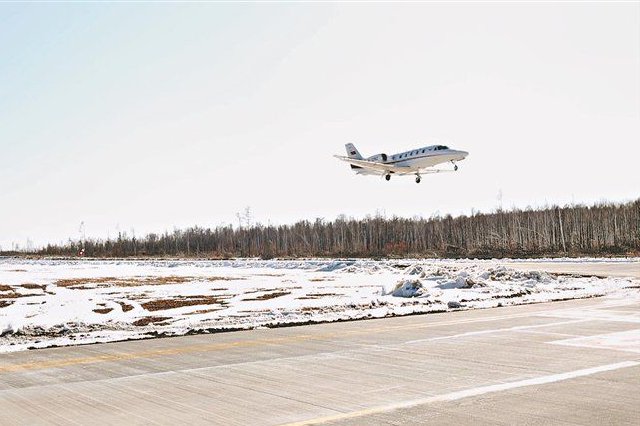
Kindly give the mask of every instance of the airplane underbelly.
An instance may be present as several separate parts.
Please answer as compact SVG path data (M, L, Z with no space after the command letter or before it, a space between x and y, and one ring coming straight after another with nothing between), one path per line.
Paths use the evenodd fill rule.
M427 157L420 159L419 166L421 168L432 167L443 162L443 158L433 157Z
M432 167L438 164L448 161L449 160L441 156L428 156L430 157L425 157L417 159L404 162L403 166L414 168L425 168Z
M379 171L378 171L363 169L359 170L355 170L356 174L363 175L380 175L383 173Z

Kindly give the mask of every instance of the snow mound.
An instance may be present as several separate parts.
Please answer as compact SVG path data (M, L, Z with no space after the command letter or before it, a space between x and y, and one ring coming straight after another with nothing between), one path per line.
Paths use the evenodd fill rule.
M404 280L397 283L395 287L391 290L390 294L396 297L407 297L405 298L418 297L423 296L427 294L427 291L420 280Z
M342 261L333 261L331 262L314 270L317 272L332 272L345 269L352 265L353 265L354 262Z

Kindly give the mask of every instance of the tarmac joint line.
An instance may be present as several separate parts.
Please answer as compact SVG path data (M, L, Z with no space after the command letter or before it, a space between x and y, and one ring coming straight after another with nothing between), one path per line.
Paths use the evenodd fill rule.
M485 394L499 392L523 387L547 384L619 369L640 366L640 362L634 361L624 361L624 362L602 365L590 368L543 376L511 382L477 387L424 398L417 399L355 411L333 415L315 418L299 422L289 423L283 426L303 426L334 421L344 420L383 413L399 409L408 408L432 403L453 401Z

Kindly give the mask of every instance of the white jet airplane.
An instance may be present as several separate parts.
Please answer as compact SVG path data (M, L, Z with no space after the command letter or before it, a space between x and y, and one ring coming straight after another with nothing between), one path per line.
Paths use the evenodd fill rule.
M345 145L348 156L335 155L335 157L346 162L350 163L352 169L358 174L384 176L388 182L392 174L401 175L415 175L416 184L421 182L421 173L434 173L447 172L452 170L434 169L432 167L441 163L450 162L454 165L454 171L458 169L456 162L464 159L468 156L468 152L451 149L443 145L434 145L420 148L392 155L378 154L365 159L358 151L354 145L350 143Z

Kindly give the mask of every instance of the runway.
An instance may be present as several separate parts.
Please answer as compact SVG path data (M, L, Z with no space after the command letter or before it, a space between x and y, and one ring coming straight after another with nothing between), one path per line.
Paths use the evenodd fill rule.
M599 423L636 424L640 415L640 288L630 288L627 297L596 298L510 307L272 329L57 348L0 355L0 424L165 424L172 423L241 425L246 424L457 424L464 423L485 424L588 424ZM604 275L619 273L640 277L636 267L621 272L614 263L589 268L586 273ZM540 263L518 267L542 270L558 267Z

